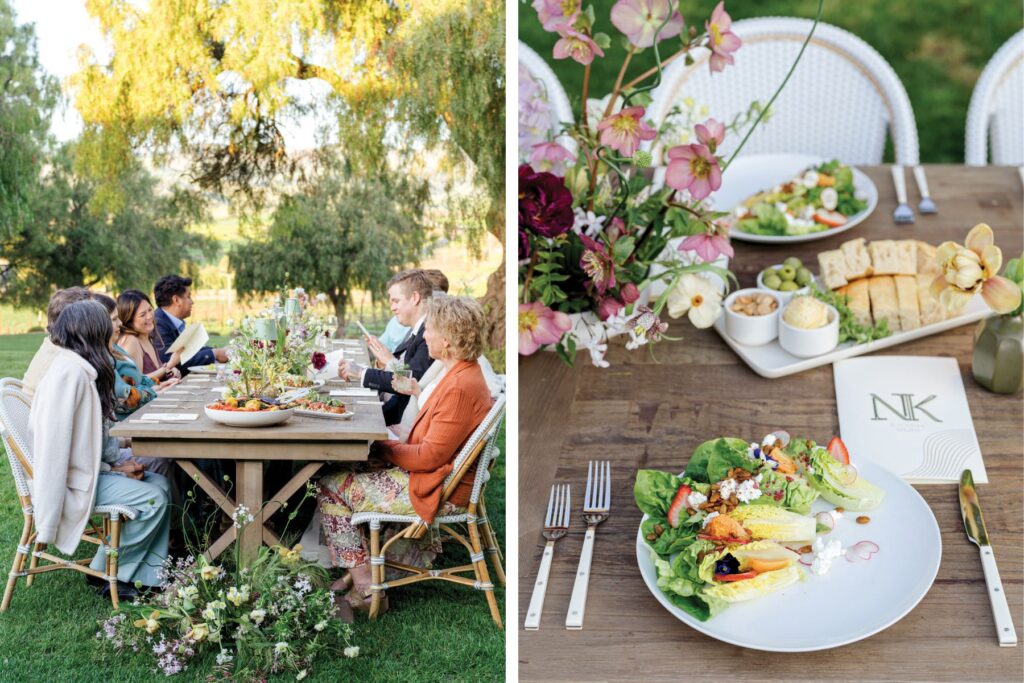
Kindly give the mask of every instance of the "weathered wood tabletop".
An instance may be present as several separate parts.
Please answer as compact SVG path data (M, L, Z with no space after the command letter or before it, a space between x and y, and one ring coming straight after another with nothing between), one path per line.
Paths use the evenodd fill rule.
M231 427L215 422L205 415L204 407L220 397L214 389L225 385L208 374L192 373L178 385L162 392L158 397L111 430L111 435L131 438L133 453L140 456L174 459L229 516L243 504L254 517L253 522L241 530L240 548L243 561L254 559L261 544L275 545L281 541L264 523L281 508L280 504L297 491L329 461L366 461L369 441L387 439L387 434L381 405L376 396L347 396L340 398L354 415L349 421L294 415L284 424L258 428ZM235 461L235 480L230 494L219 482L215 482L194 464L196 459L226 459ZM264 463L277 460L306 462L288 482L271 482L280 490L264 491ZM198 414L198 419L188 422L158 422L149 424L139 421L153 413ZM239 532L233 527L212 543L207 552L208 559L214 558L230 546ZM347 352L346 356L365 362L365 345Z
M682 470L693 448L708 438L729 433L754 439L781 427L825 440L839 430L831 366L773 380L759 377L737 358L713 330L696 330L683 320L673 322L668 334L685 339L656 346L656 363L647 351L627 352L621 339L610 344L608 369L594 368L584 352L570 370L551 352L520 359L519 671L521 681L631 681L728 679L732 680L931 681L1021 681L1024 677L1024 647L999 648L978 551L965 537L954 484L917 486L933 511L942 533L942 563L933 586L918 606L895 625L867 639L840 648L809 654L767 654L722 643L687 627L662 608L645 586L635 562L635 537L641 514L633 503L632 488L637 468ZM916 238L935 244L951 239L962 244L968 230L979 221L990 224L1006 261L1024 249L1024 196L1017 168L925 167L940 214L918 217L914 226L894 226L891 215L896 203L888 166L865 169L879 189L879 206L866 222L847 233L814 242L778 247L735 242L736 256L732 266L742 286L753 286L757 272L791 254L816 265L815 255L848 239ZM1019 639L1024 617L1024 406L1021 395L992 395L974 382L970 370L973 324L879 352L894 355L951 356L958 360L990 482L977 488ZM521 629L544 544L540 531L551 483L572 483L575 501L581 501L589 459L611 459L614 503L610 519L598 527L584 630L567 632L564 623L585 529L575 508L571 533L557 543L540 631ZM911 183L910 200L915 207L918 198ZM752 624L750 628L771 629L772 624Z

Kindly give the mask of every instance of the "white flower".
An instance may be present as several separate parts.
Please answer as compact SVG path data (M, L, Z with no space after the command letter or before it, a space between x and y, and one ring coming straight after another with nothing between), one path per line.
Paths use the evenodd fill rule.
M314 630L318 632L322 632L327 626L328 625L326 620L318 622L314 627Z
M250 512L248 507L244 505L239 505L231 515L234 527L240 529L253 521L254 517Z
M193 586L186 586L178 590L178 596L184 600L190 600L198 595L198 591L197 587Z
M296 676L296 680L299 681L305 679L307 675L307 670L303 668Z
M250 612L249 615L250 620L255 624L259 625L265 620L266 614L266 610L262 609L255 609Z
M683 274L669 295L667 301L669 315L675 319L687 313L690 321L694 326L701 329L710 327L719 316L722 310L721 302L722 297L717 288L705 279L692 274Z
M575 218L572 230L578 234L584 234L589 237L592 237L603 229L603 224L607 217L605 216L597 216L591 211L586 211L581 207L577 207L574 211Z
M226 596L228 601L232 602L235 606L239 606L249 599L250 589L248 585L244 585L239 588L231 587L228 591Z
M217 615L216 614L216 610L211 606L213 605L209 605L203 610L202 614L203 618L209 621L215 620Z
M282 641L276 643L274 649L276 654L280 654L286 652L290 645L286 642Z
M610 363L604 359L608 346L606 343L595 343L588 347L593 365L600 368L606 368L610 366Z
M359 646L350 646L345 648L343 652L345 657L352 658L356 658L359 654Z
M219 665L223 665L229 663L233 661L233 657L229 651L222 648L216 658L216 663Z

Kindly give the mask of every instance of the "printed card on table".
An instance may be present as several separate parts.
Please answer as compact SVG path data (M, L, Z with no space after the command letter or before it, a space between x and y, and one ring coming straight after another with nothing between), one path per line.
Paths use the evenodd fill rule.
M841 437L849 451L852 462L868 460L882 466L912 483L957 483L964 468L972 469L975 483L987 483L987 477L958 365L954 358L885 356L846 359L834 363L834 378Z

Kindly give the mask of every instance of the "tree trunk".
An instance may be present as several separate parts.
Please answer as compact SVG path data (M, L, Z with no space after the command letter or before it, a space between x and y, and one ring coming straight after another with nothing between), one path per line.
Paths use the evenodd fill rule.
M497 238L502 246L502 258L498 267L488 278L486 291L480 302L484 309L486 324L485 342L489 348L494 349L505 348L506 341L505 328L506 320L505 291L506 279L505 272L506 262L505 231L503 205L503 199L492 200L488 216L489 232Z
M337 327L335 333L335 338L343 338L347 327L346 314L347 297L345 291L340 291L336 288L332 288L328 293L330 299L334 309L334 313L337 319Z

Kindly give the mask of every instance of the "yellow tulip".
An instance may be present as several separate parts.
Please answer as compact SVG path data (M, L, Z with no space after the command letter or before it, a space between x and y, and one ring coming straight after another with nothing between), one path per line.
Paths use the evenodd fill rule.
M134 620L133 625L138 628L144 628L148 634L153 635L159 628L159 623L158 619L160 615L159 611L154 611L146 618Z

